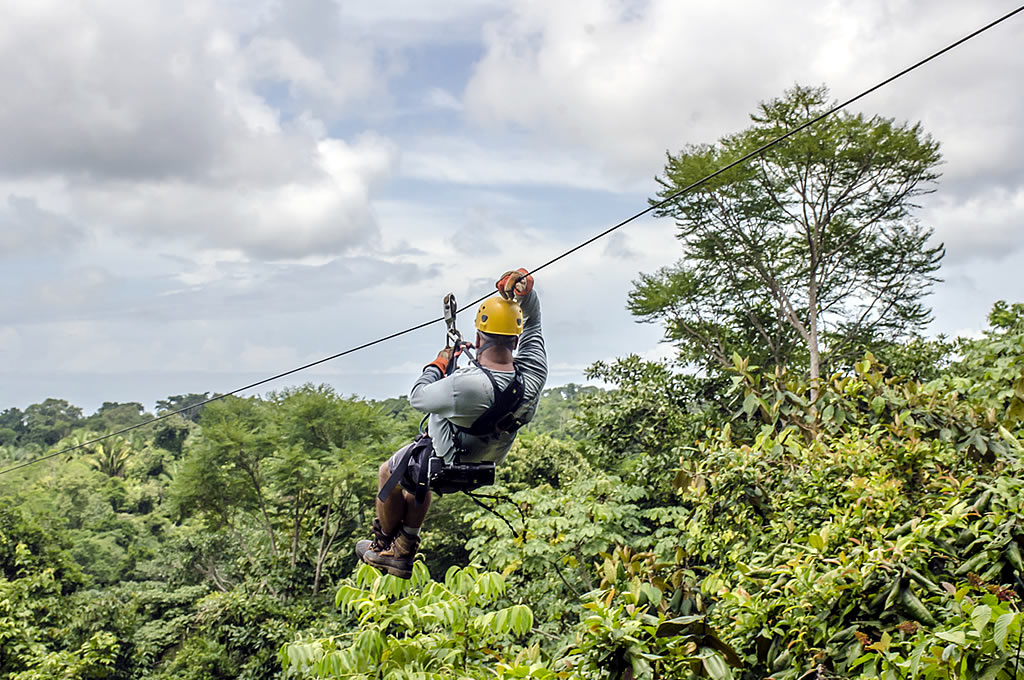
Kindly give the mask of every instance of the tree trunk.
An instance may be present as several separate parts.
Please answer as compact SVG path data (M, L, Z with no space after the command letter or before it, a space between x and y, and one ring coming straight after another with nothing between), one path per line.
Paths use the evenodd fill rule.
M290 566L295 567L297 560L297 555L299 548L299 541L301 532L302 522L308 508L308 503L301 503L302 493L300 492L296 497L295 510L291 546Z
M313 591L314 596L318 595L323 566L329 549L337 532L336 530L328 541L328 534L333 505L334 491L332 487L328 505L326 509L316 561Z
M818 295L817 264L812 256L808 295L808 331L809 369L811 389L811 402L816 402L819 392L820 370L820 357L818 327Z
M276 558L278 555L278 551L276 547L276 543L273 526L270 520L263 496L261 487L251 466L246 464L244 468L253 484L265 524L265 528L269 538L272 551L272 553Z

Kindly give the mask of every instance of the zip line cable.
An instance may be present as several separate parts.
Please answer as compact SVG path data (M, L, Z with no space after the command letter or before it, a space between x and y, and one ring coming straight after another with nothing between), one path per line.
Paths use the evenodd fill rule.
M1024 10L1022 5L898 72L882 81L779 136L732 162L664 198L551 259L532 269L529 273L533 274L561 260L647 214L670 203L685 194L758 155L848 106L1011 18ZM182 408L57 451L1 470L0 475L88 446L171 417L333 360L391 340L444 321L442 316L323 358ZM461 307L456 311L463 312L492 296L491 292Z

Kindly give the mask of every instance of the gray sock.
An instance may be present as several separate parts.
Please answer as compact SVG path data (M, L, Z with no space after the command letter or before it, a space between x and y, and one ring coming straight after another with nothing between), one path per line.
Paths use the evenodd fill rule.
M403 527L403 531L408 535L413 536L419 536L421 531L421 527Z

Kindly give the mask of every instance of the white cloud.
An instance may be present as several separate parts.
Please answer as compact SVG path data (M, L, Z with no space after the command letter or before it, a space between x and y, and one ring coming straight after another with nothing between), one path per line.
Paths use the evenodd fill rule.
M85 236L82 227L66 217L39 206L35 198L9 194L5 204L0 204L0 257L10 257L26 253L57 252L66 252L78 245Z
M8 230L0 245L22 249L46 240L46 231L61 230L66 243L88 231L121 234L142 244L181 238L197 248L237 248L260 258L290 257L339 252L375 238L376 226L370 202L373 186L389 177L397 150L392 141L369 132L344 141L328 134L329 123L354 103L372 96L383 86L372 47L357 40L338 39L338 8L328 0L320 0L253 7L249 13L209 0L141 4L123 1L100 6L42 2L12 6L0 28L0 82L8 92L18 92L0 107L0 176L62 179L61 202L72 207L64 217L34 208L37 196L20 193L7 208L19 223L31 218L39 225L29 238L24 227Z
M28 296L31 303L51 310L55 308L72 309L94 302L96 298L101 298L114 279L111 274L101 267L89 266L73 269L57 279L47 280L33 287Z
M629 237L622 231L617 231L606 237L603 253L606 257L627 260L636 260L640 255L631 245Z
M426 102L429 107L437 110L460 111L464 108L461 101L457 97L447 90L437 87L430 89L426 96Z
M284 38L270 38L258 36L247 45L242 53L247 79L254 82L287 83L292 97L298 101L319 104L320 111L338 114L348 105L365 97L376 90L379 84L371 50L343 40L337 40L327 59L321 60L306 54L291 40Z
M642 190L645 186L634 177L580 154L572 155L563 149L530 143L530 139L520 139L517 143L500 141L496 138L486 145L467 137L449 136L420 136L401 155L401 176L434 182L460 184L475 186L496 186L500 185L566 187L619 193Z
M931 5L926 13L915 3L874 2L849 4L811 2L753 3L737 0L703 4L663 0L635 3L606 0L545 3L518 0L509 4L507 14L485 26L485 53L466 88L464 99L470 116L483 126L512 126L527 129L557 145L575 145L594 150L642 175L659 170L665 149L675 151L685 143L709 141L744 126L757 101L776 96L793 83L830 84L836 96L845 99L1013 7L1004 0L965 4L951 0ZM867 111L930 120L941 139L949 140L952 159L962 125L971 137L999 138L992 124L1015 128L1021 101L1016 83L1024 55L1012 46L1021 29L1012 21L857 105ZM963 97L948 97L949 76L962 83ZM965 155L983 155L984 146L972 145ZM1014 146L996 155L1008 160Z
M736 0L703 5L662 0L636 4L611 1L542 3L524 1L512 3L508 16L488 24L484 33L485 53L466 89L464 100L471 117L484 126L513 125L535 131L553 143L594 149L645 179L659 166L665 149L719 135L742 122L756 99L776 93L793 79L792 71L781 67L809 51L806 34L817 29L818 3L787 5L788 12L801 14L801 22L786 22L776 7ZM765 49L764 25L771 24L771 49ZM748 58L756 49L757 61Z
M953 194L936 194L921 219L935 227L935 240L944 242L947 253L946 259L948 264L982 260L992 263L1001 261L1024 248L1024 185L1011 192L998 186L977 193L965 199Z
M297 355L294 347L281 345L270 345L262 344L247 340L238 351L238 359L235 363L236 368L240 370L271 371L276 370L284 370L300 364L300 360Z
M506 5L505 0L433 0L426 2L419 0L390 0L386 2L347 2L340 4L341 21L364 35L369 35L389 45L404 47L439 43L474 42L478 39L480 21L500 11Z
M12 355L20 349L20 335L16 328L8 326L2 326L0 329L0 350Z

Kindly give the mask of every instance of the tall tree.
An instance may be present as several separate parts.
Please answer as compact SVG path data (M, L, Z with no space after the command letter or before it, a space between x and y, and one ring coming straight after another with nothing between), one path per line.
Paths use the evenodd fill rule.
M120 429L140 423L147 419L143 405L137 402L120 403L107 401L101 405L94 414L85 419L84 425L89 428L104 431Z
M17 443L19 436L25 432L25 417L23 412L19 408L9 407L0 412L0 446Z
M157 414L162 415L168 412L182 410L181 416L186 419L195 423L199 422L204 406L198 405L210 398L209 392L200 393L191 393L184 395L176 395L170 396L165 399L156 401Z
M630 295L629 308L644 320L665 322L667 338L679 343L682 358L709 368L731 364L730 355L736 351L765 366L805 365L814 385L825 362L841 361L875 342L888 342L907 337L930 320L930 311L923 303L945 250L929 243L932 232L913 217L914 198L933 191L940 159L939 145L916 124L897 124L891 119L842 111L824 120L658 209L656 215L675 219L684 250L683 260L654 274L643 274ZM662 199L832 107L827 88L796 86L779 98L760 104L749 128L713 143L689 146L676 155L669 154L657 201Z
M201 431L189 440L171 488L171 498L182 514L199 514L210 529L227 531L254 570L269 571L265 583L273 588L272 580L289 588L300 588L308 574L314 594L319 592L326 568L339 557L333 548L353 531L362 531L369 521L363 514L376 486L377 466L395 448L394 421L376 406L337 395L329 386L306 385L269 394L265 399L231 397L207 405L201 418ZM212 575L217 565L206 565ZM223 571L230 577L230 564Z
M32 443L50 446L69 434L73 428L81 424L83 410L62 399L49 398L41 403L28 406L24 411L25 433L19 440L24 443Z

